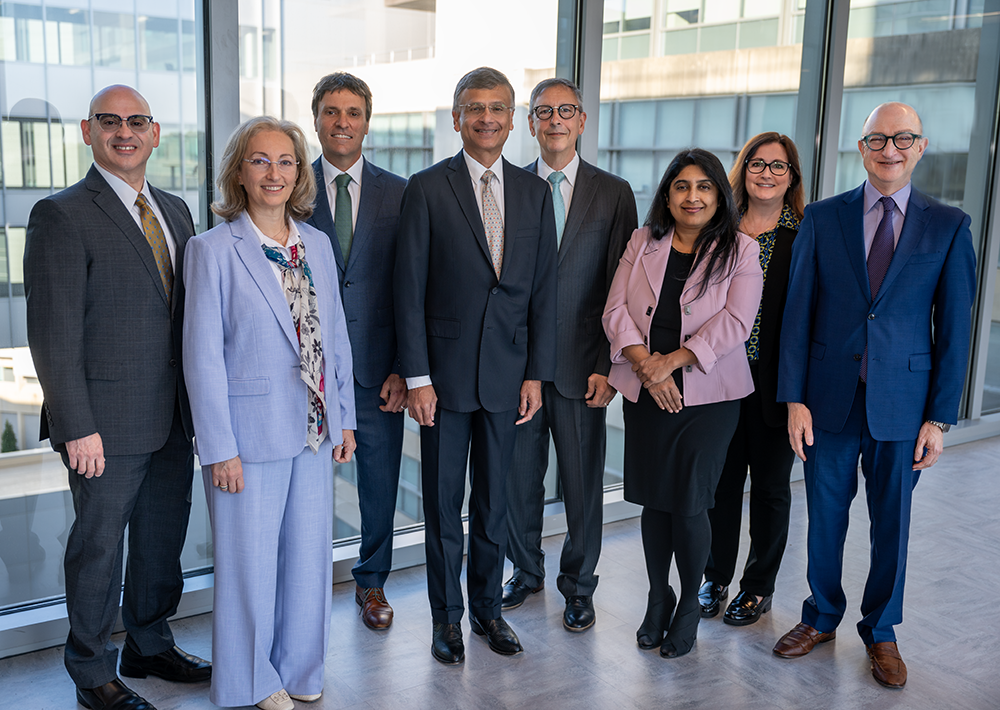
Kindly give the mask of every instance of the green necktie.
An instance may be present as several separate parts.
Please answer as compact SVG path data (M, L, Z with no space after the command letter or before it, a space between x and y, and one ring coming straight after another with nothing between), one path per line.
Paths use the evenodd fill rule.
M337 190L336 195L334 224L345 267L350 253L353 234L352 205L351 198L348 188L351 178L347 173L342 173L335 178Z

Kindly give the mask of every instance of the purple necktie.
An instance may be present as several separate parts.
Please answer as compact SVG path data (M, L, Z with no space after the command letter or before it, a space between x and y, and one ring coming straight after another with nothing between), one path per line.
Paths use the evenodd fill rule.
M873 241L868 256L867 263L872 301L875 299L889 267L894 251L893 211L895 207L895 203L891 197L883 195L880 199L883 207L883 215L876 229ZM867 382L868 348L866 344L860 371L860 380Z

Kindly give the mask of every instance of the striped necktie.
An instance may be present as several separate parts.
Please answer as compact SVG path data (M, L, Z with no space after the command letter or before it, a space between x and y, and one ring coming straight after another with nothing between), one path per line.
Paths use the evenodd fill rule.
M171 300L174 277L170 256L162 226L150 206L145 196L139 192L135 202L139 209L142 227L145 237L151 248L156 262L160 277L168 302Z

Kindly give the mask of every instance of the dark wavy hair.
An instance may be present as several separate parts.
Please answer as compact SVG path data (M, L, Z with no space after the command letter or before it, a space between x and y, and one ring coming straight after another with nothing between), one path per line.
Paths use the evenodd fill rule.
M792 139L785 135L775 132L763 132L749 139L737 156L728 178L733 191L738 210L742 213L748 209L749 199L745 183L746 163L761 146L772 144L780 144L786 151L791 172L791 177L789 186L785 193L784 202L799 220L803 219L804 207L804 193L801 176L801 169L798 151Z
M694 245L696 256L692 269L692 273L705 263L705 276L695 298L701 298L710 283L723 281L736 266L738 254L738 243L737 232L739 216L725 169L717 157L710 152L699 148L683 150L674 158L665 172L656 191L645 223L650 229L652 238L658 240L664 236L674 227L675 221L667 205L668 192L672 184L684 168L692 165L701 169L717 189L718 201L716 212L698 236Z

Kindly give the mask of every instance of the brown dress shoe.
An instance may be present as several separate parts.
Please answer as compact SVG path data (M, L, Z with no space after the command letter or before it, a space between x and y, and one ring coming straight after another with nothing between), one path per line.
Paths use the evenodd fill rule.
M899 653L895 642L880 642L872 645L866 645L866 649L871 662L872 675L877 682L883 686L894 689L902 689L907 681L907 669Z
M823 634L807 624L800 622L790 631L780 638L773 649L773 653L784 658L794 658L806 655L819 643L823 643L834 639L836 635L836 630Z
M393 610L385 598L383 588L362 588L356 585L356 601L360 608L360 614L365 625L369 628L375 630L383 630L390 627L393 619Z

